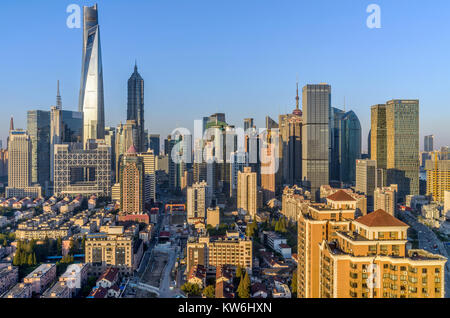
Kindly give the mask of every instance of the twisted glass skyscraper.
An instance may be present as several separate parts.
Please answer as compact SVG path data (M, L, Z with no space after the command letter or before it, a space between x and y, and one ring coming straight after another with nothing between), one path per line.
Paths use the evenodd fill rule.
M98 11L97 4L91 7L83 7L84 18L83 23L83 37L82 60L82 67L80 88L79 101L79 111L83 113L83 143L85 147L88 139L104 139L104 106L103 83L102 62L100 40L100 32L98 22Z

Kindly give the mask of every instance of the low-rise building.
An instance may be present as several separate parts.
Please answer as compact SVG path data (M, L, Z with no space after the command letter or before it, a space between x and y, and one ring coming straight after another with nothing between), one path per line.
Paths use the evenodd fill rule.
M32 292L40 294L53 282L56 276L56 264L43 264L37 267L37 268L24 278L24 283L30 284L32 288Z
M72 296L77 294L77 293L83 286L86 283L88 275L88 265L83 263L79 263L75 264L70 264L67 268L65 272L59 277L59 281L66 283L70 291Z
M67 282L61 281L57 281L53 286L48 289L42 294L41 298L71 298L72 294Z
M0 269L0 295L7 291L8 290L18 282L18 267L10 265L6 265L8 266L2 266Z
M23 283L18 283L2 297L5 298L31 298L32 296L32 288L31 284Z

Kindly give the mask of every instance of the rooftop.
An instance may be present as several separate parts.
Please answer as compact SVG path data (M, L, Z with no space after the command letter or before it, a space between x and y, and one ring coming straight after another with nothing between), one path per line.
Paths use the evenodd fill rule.
M370 213L355 220L355 222L360 223L369 227L408 227L408 225L396 218L391 215L383 210L379 209L377 211Z
M327 197L327 199L334 201L356 201L353 197L343 190L341 190L343 189L339 190L333 194Z

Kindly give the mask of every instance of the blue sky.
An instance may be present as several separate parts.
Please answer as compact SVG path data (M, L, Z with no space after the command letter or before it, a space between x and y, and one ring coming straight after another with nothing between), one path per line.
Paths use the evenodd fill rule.
M104 79L106 123L113 126L126 119L126 82L132 72L135 58L145 82L145 126L152 132L165 136L176 127L193 127L193 120L217 112L225 112L229 123L242 126L244 117L255 117L257 127L263 127L266 114L278 121L278 114L292 111L295 104L295 83L298 75L300 84L327 82L332 86L332 106L342 108L346 99L346 109L352 109L359 116L363 129L363 146L365 150L370 120L370 106L392 99L420 99L420 121L421 143L424 135L434 133L437 146L450 145L450 42L448 38L450 27L450 2L446 0L421 1L417 0L324 0L318 1L286 0L99 0ZM92 5L95 1L55 0L3 0L0 6L0 33L3 46L0 52L0 104L2 111L0 118L0 138L6 143L10 116L14 115L15 127L26 128L26 110L47 109L55 103L56 81L60 80L64 109L77 110L81 67L82 29L68 29L66 8L69 4ZM374 2L381 7L381 29L368 29L366 7Z

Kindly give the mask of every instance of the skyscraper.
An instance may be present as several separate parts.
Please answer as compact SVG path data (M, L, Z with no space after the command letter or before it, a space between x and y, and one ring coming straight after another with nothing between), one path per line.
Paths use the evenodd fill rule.
M386 104L379 104L371 107L371 143L370 152L371 156L370 159L377 161L377 167L382 169L386 169L387 165L387 155L386 118Z
M127 115L127 120L132 120L136 121L138 133L135 147L136 146L138 152L144 152L148 149L144 149L146 144L145 140L144 127L144 80L138 72L136 63L134 71L128 81L128 92Z
M254 126L254 119L252 118L245 118L244 121L244 131L247 131L247 129L255 127Z
M237 199L237 207L238 211L242 210L249 214L253 219L257 212L257 179L256 172L252 172L251 167L244 167L244 172L238 171Z
M311 196L313 200L319 200L320 190L320 186L329 184L329 170L330 148L330 133L329 126L331 102L331 86L327 84L319 84L317 85L306 85L303 89L303 115L302 138L302 177L304 187L311 191Z
M207 188L208 186L206 182L203 181L199 183L194 183L192 186L187 188L187 214L188 222L192 223L199 219L204 220L206 216L206 209L209 207L210 201Z
M120 178L119 176L121 199L121 212L132 214L141 214L144 210L144 177L145 175L143 158L138 155L135 147L132 145L124 155L122 158L120 168Z
M104 128L105 124L104 117L103 75L100 39L100 31L98 23L98 11L97 4L91 7L83 7L84 16L83 27L82 67L79 100L79 112L83 112L83 145L85 148L87 139L103 139L104 135Z
M137 127L136 121L132 120L128 120L125 124L120 123L116 129L115 146L115 155L114 155L116 163L115 165L116 169L116 181L118 182L121 157L131 146L136 144L138 132Z
M294 185L292 184L300 183L302 178L302 112L299 108L298 84L297 84L296 107L291 114L281 115L279 117L279 134L280 138L279 149L280 167L278 171L282 176L278 178L283 184Z
M345 112L333 107L332 109L331 148L330 173L330 180L337 181L347 184L353 184L356 179L355 171L356 167L356 160L361 158L361 126L358 118L353 111Z
M37 110L27 111L27 130L31 143L31 182L40 184L45 190L49 186L50 176L50 160L49 162L50 154L50 113L47 111Z
M377 186L377 171L376 161L367 159L365 160L356 160L356 185L355 190L359 193L366 195L367 199L368 210L371 211L373 210L373 198L374 192ZM378 185L379 186L383 185Z
M428 135L424 137L424 151L426 152L430 152L434 150L434 135Z
M31 139L25 130L11 130L8 141L8 154L9 158L8 163L8 187L6 187L6 197L13 197L11 196L23 197L28 196L36 198L41 196L41 187L36 186L34 187L31 186L32 174L31 167Z
M386 132L387 140L386 144L387 154L387 185L394 184L398 185L399 198L404 199L406 195L419 195L419 100L391 100L386 103Z
M150 203L152 199L154 202L156 199L156 176L155 172L156 162L156 157L151 149L148 149L148 151L138 155L143 158L145 179L144 182L145 203Z
M161 155L160 154L160 135L158 134L150 134L149 137L149 148L154 151L152 152L157 156Z

